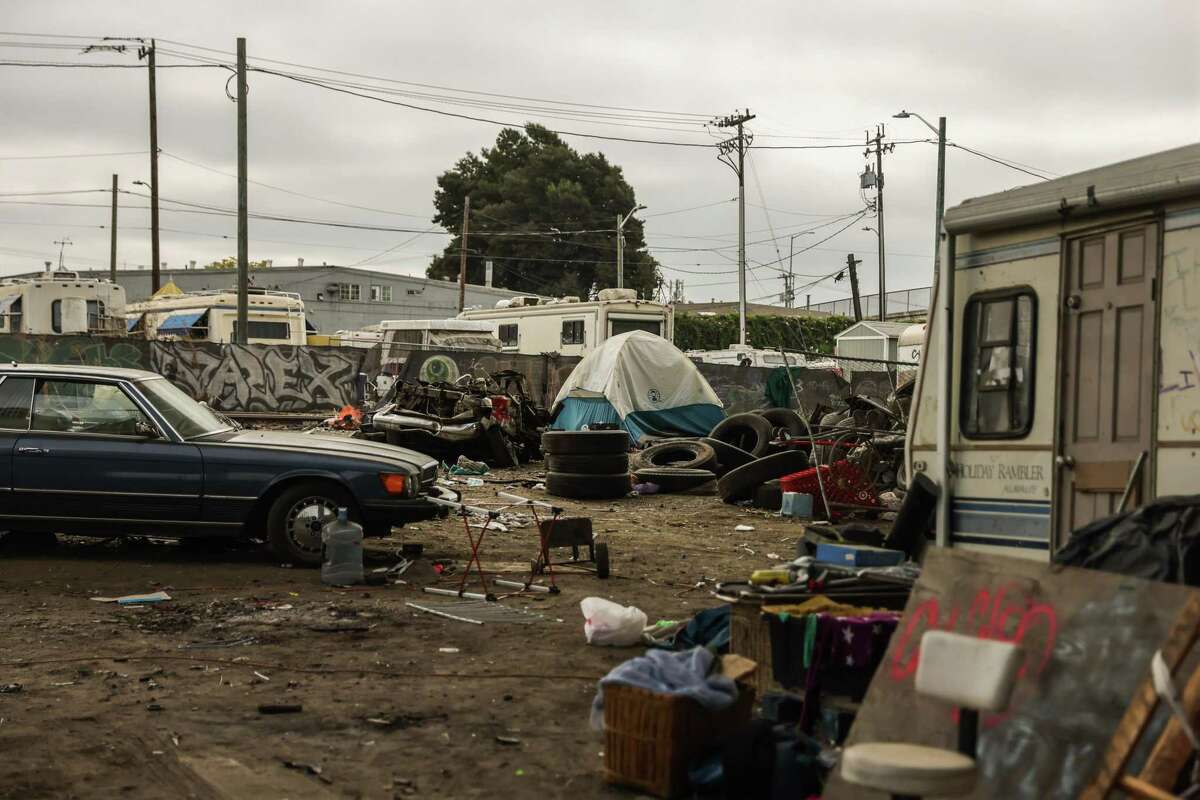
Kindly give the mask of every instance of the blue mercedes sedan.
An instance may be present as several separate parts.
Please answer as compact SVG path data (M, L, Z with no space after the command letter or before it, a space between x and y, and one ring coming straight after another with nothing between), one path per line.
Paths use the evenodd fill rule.
M77 366L12 364L0 366L0 529L15 533L53 532L95 536L148 535L172 537L265 537L280 559L299 564L320 564L322 553L322 529L344 506L369 536L386 536L394 526L437 516L440 508L427 500L437 477L438 462L427 456L395 446L332 435L243 430L225 416L196 401L158 374L138 370Z

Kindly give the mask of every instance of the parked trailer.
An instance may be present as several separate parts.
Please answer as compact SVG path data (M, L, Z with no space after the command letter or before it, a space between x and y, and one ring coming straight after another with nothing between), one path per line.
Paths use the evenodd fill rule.
M961 203L945 214L941 272L921 360L906 453L908 473L924 472L942 486L938 543L1047 559L1078 527L1117 511L1128 486L1131 507L1159 496L1195 493L1200 487L1200 282L1200 143ZM952 348L944 348L946 321L950 322Z
M535 355L550 352L581 356L592 351L608 338L635 330L643 330L670 340L673 336L673 307L655 302L638 300L633 290L602 289L596 301L582 301L573 297L550 300L534 297L521 297L500 301L496 308L464 311L459 317L464 320L486 321L494 324L504 351Z
M124 317L126 302L125 289L107 280L79 277L78 273L65 271L48 272L33 279L11 279L0 282L0 333L53 334L88 334L123 335L125 331Z
M165 294L128 306L127 320L130 333L141 333L150 339L198 340L219 343L229 343L235 340L237 329L237 292L232 290ZM248 343L304 345L311 330L306 320L304 304L299 294L251 287L248 298Z

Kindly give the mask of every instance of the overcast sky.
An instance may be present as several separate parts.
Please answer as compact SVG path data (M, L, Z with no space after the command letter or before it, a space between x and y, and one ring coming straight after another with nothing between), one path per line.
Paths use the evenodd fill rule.
M917 119L891 119L900 108L948 118L949 140L1051 173L1063 174L1200 140L1200 3L1191 0L966 3L664 2L549 3L495 2L131 2L113 3L0 0L0 60L137 64L136 55L79 54L86 41L28 34L159 37L159 64L198 63L164 51L231 60L202 48L233 52L237 35L246 36L252 67L258 58L463 90L673 114L623 112L609 124L445 103L448 90L374 83L440 98L396 99L519 124L529 118L560 130L709 144L713 134L675 114L721 115L749 107L757 145L854 145L879 121L893 140L924 139L931 134ZM293 192L251 185L250 211L422 231L430 227L435 178L465 153L493 143L499 127L359 99L273 76L251 73L249 99L249 178ZM0 275L33 270L59 254L54 241L68 238L67 267L102 267L108 264L107 196L101 193L16 197L16 193L105 189L118 172L122 188L141 192L133 180L149 180L147 82L143 69L0 68ZM736 299L736 203L736 179L713 150L565 137L575 149L603 152L621 168L644 205L649 243L669 279L684 278L688 299ZM747 226L751 264L787 259L790 234L796 233L795 273L817 276L834 271L851 250L863 259L863 292L876 291L876 239L865 218L821 244L849 221L829 222L863 207L857 177L865 165L861 146L808 150L753 149L747 171ZM171 68L157 73L161 197L234 209L236 160L236 106L226 97L226 70ZM251 220L251 259L338 264L366 263L379 269L420 275L447 237ZM888 289L920 287L931 283L936 147L922 143L901 145L885 158ZM235 254L237 225L233 217L172 212L163 202L162 259L173 268ZM1038 179L952 148L947 159L947 205ZM149 212L131 208L120 211L119 263L149 264ZM775 301L782 286L776 265L756 268L749 281L748 297ZM799 291L817 301L848 296L847 284L827 282ZM460 94L459 101L530 102ZM145 200L126 195L121 202L144 207ZM24 205L15 201L103 206Z

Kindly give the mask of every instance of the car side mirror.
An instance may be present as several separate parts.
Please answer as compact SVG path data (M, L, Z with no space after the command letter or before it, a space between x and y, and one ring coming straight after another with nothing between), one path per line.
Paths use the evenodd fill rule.
M143 420L137 420L135 423L135 431L138 436L150 439L159 439L161 436L157 428Z

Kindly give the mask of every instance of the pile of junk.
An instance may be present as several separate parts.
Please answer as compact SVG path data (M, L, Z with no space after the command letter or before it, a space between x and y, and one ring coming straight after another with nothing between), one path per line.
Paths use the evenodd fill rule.
M705 437L675 437L650 443L632 458L634 476L639 483L656 485L661 492L710 488L727 503L748 505L766 510L781 511L785 494L796 494L811 499L793 514L837 520L856 515L874 517L898 510L903 500L905 428L914 385L911 381L899 386L883 403L862 395L850 395L840 411L821 405L808 414L789 408L772 408L731 415L718 422Z
M516 371L504 370L482 376L464 375L454 382L431 383L414 379L396 381L374 407L363 415L356 437L403 446L452 463L461 456L482 462L493 468L511 467L541 458L540 436L549 422L549 414L526 390L524 375Z

